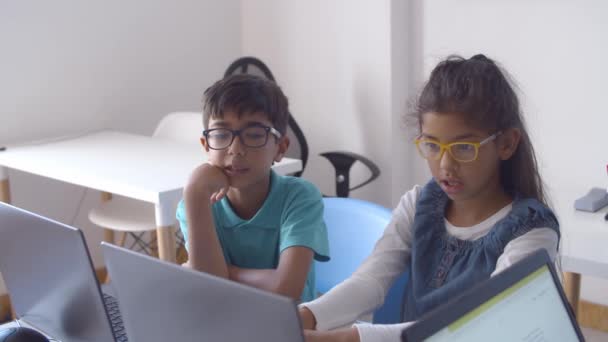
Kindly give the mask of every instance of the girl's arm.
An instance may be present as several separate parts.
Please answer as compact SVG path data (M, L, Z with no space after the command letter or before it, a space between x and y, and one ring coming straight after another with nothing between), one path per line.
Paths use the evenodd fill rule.
M360 342L359 334L355 326L350 328L340 329L327 332L320 332L312 330L305 330L304 333L305 341L308 342Z
M382 237L376 244L373 252L362 264L352 276L312 302L301 304L301 307L306 307L314 317L316 330L324 331L350 325L362 316L371 313L383 303L385 295L396 278L405 270L410 253L410 246L412 237L411 229L415 211L415 204L420 188L416 187L403 196L397 207L393 212L393 216ZM301 316L303 320L308 319Z
M513 264L527 256L538 249L542 248L546 249L552 261L556 259L558 247L558 236L556 232L550 228L535 228L521 236L512 240L506 245L502 255L498 258L495 270L493 271L492 276L511 266Z
M409 322L407 323L384 325L359 324L353 327L346 328L323 332L309 330L305 330L304 334L306 342L389 342L400 341L402 332L406 328L414 322Z
M290 297L297 301L301 298L307 276L315 253L307 247L294 247L286 248L280 255L278 267L275 269L251 269L241 268L234 266L229 266L229 278L235 281Z

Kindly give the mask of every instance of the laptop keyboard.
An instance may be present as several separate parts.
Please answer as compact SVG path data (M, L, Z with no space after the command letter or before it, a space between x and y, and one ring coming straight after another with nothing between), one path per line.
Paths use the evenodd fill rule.
M113 333L115 338L115 341L120 342L124 342L128 341L119 309L118 302L116 298L110 295L103 293L104 301L105 306L110 319L111 324Z

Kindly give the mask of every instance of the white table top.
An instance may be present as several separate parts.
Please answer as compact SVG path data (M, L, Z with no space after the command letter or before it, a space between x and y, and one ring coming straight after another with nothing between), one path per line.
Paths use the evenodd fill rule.
M10 148L0 154L0 165L11 168L78 185L157 204L166 201L175 202L181 197L182 189L191 171L206 160L204 151L201 145L180 143L165 139L113 131L102 131L71 139L38 145ZM279 175L301 171L301 160L286 158L272 167Z
M572 187L557 191L551 198L554 210L560 222L560 227L562 236L561 249L563 271L571 272L608 279L608 221L603 220L608 210L608 206L594 213L579 211L574 209L574 201L586 194L589 188L576 188Z

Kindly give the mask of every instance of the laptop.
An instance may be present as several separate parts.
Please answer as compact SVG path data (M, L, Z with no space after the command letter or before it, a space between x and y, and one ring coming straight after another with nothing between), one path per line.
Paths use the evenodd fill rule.
M300 342L304 341L296 305L292 299L261 290L163 261L116 246L102 243L104 257L115 289L120 300L119 304L128 336L133 341L159 342L174 341L186 342L213 341L247 341L252 342L281 341Z
M450 341L454 342L465 341L469 342L482 341L585 341L570 306L565 296L551 261L546 251L541 249L493 277L472 288L456 299L438 308L404 330L402 334L402 341Z
M0 203L0 271L6 284L16 316L19 320L59 341L81 341L94 342L127 341L115 298L103 296L96 278L92 263L83 234L80 230L4 203Z

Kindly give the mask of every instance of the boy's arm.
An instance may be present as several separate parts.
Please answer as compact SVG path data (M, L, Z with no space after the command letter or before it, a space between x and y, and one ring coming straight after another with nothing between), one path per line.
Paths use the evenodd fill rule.
M247 269L234 266L229 266L229 278L235 281L293 298L294 300L299 301L302 295L308 273L313 259L314 253L310 248L298 246L294 246L286 249L280 255L278 267L275 269Z
M188 234L189 266L196 270L205 272L228 279L228 269L217 234L212 215L211 205L223 197L228 189L228 177L218 168L209 164L203 164L193 171L184 190L184 197L188 227Z

